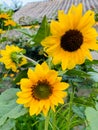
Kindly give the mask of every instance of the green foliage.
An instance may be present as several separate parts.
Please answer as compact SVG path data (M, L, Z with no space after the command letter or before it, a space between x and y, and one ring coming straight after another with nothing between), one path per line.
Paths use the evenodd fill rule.
M84 71L80 69L76 69L78 68L72 70L68 70L66 73L66 75L73 76L77 77L76 76L83 78L86 77L89 77L89 74L88 74Z
M42 116L42 115L35 116L35 115L31 117L27 114L26 115L19 117L16 121L16 130L34 130L32 129L36 130L40 130L44 129L44 122L45 118L43 117Z
M48 130L73 130L77 129L82 130L97 130L98 126L98 97L97 99L98 91L98 70L97 68L98 64L98 60L95 60L91 61L87 60L81 65L77 65L74 69L63 71L62 72L61 66L60 64L56 65L53 65L51 58L52 57L48 58L43 49L40 43L46 37L52 34L50 32L50 27L47 19L45 15L40 26L37 22L38 28L34 28L36 23L32 24L31 28L27 29L21 28L16 30L22 33L22 35L15 39L16 38L10 37L13 39L8 39L10 38L5 35L1 38L0 36L0 45L2 44L1 48L5 48L3 47L7 44L6 43L10 45L14 44L15 45L25 49L26 51L25 55L28 57L28 63L19 68L19 72L14 73L10 70L6 70L4 65L0 63L0 88L1 92L0 99L0 130L44 130L44 127L46 119L42 114L30 116L28 113L28 109L24 108L23 105L20 105L16 103L17 96L16 95L17 91L19 91L19 89L15 87L17 87L17 83L19 83L22 78L27 78L27 72L28 68L32 68L32 70L35 66L35 65L31 60L29 63L29 58L36 61L36 62L41 63L44 61L48 62L49 67L57 71L60 77L61 76L62 77L62 81L65 82L69 83L70 87L68 89L68 96L63 105L59 105L56 109L55 114L54 112L50 110L49 113L49 119ZM12 58L13 56L14 62L18 64L21 59L21 56L18 62L15 59L15 57L20 56L16 54L18 53L13 53ZM10 77L10 74L14 74L14 78ZM11 89L6 89L9 88Z
M11 119L7 119L6 123L4 123L1 127L0 125L0 130L16 130L15 127L15 120Z
M41 25L37 33L34 38L34 41L37 45L40 44L41 41L46 37L50 35L50 28L46 17L45 15L42 21Z
M98 72L88 72L88 73L95 82L98 82Z
M26 78L27 76L27 70L24 70L19 73L17 75L14 81L14 83L16 83L21 82L19 81L23 78Z
M72 107L73 112L79 117L82 119L85 119L85 115L84 112L85 108L82 106L80 106L76 105L78 106L74 105Z
M85 111L86 116L88 123L88 124L90 128L90 130L98 130L98 103L96 103L96 109L95 109L91 107L87 107ZM89 129L88 128L88 130L89 130Z
M79 105L87 107L90 106L94 108L95 108L95 104L94 100L90 97L82 97L84 96L80 97L76 98L78 97L74 97L74 99L73 99L75 104L79 104Z
M16 92L20 90L15 88L12 88L8 89L6 91L2 92L2 94L0 96L0 129L10 124L9 123L13 118L13 120L18 118L19 117L27 113L27 109L25 109L22 105L18 105L16 102L17 96L16 97ZM15 121L11 121L13 122ZM12 124L13 126L13 123Z
M96 13L95 16L95 21L98 22L98 13Z

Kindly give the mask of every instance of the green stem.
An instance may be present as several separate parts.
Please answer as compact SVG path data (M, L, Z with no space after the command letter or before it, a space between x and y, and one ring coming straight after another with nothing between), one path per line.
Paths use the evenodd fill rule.
M27 59L27 60L31 62L35 65L38 64L36 61L24 55L22 56Z
M49 122L49 117L50 119L49 115L50 114L48 114L45 119L45 129L43 130L48 130Z
M52 115L53 121L52 126L53 124L53 129L51 130L56 130L56 122L55 113L56 112L52 111Z
M69 107L68 118L67 119L66 130L70 130L71 123L71 119L72 113L71 115L72 111L72 107L74 94L74 88L72 88L72 92L70 94L70 98ZM73 86L72 85L72 87L73 87Z

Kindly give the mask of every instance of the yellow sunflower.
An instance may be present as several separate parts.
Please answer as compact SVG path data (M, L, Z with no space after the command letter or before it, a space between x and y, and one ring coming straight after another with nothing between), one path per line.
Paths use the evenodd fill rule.
M27 63L27 60L26 59L21 57L19 59L18 57L21 52L22 54L22 50L24 50L19 48L20 47L14 46L15 45L9 46L7 45L5 50L0 50L0 56L1 54L0 61L0 62L4 63L6 68L7 69L11 69L15 72L17 72L17 68Z
M81 3L77 6L72 5L68 12L68 14L65 14L64 11L60 10L58 12L58 21L51 20L50 26L51 36L46 37L41 43L44 47L44 48L47 53L48 54L53 57L53 63L56 64L61 63L63 71L64 70L67 68L70 69L74 68L76 64L80 64L84 63L85 59L93 60L92 59L92 57L90 53L90 49L95 50L97 50L98 48L98 44L96 44L96 41L97 33L93 26L95 23L94 16L94 12L90 10L88 10L83 16L82 13L82 5Z
M2 34L6 32L2 29L0 29L0 34Z
M5 21L4 20L5 26L16 26L16 22L12 20L8 19L9 20Z
M21 79L20 84L21 91L17 93L18 98L17 101L18 104L24 104L24 107L29 107L29 111L30 115L39 114L41 112L43 112L45 116L46 116L50 108L54 111L55 111L55 109L54 107L60 103L62 104L64 103L64 99L67 95L67 92L63 91L63 90L67 89L69 85L67 83L63 82L61 82L62 77L58 77L57 78L58 74L55 70L50 70L47 64L45 62L40 65L38 63L35 68L35 70L29 69L28 72L28 78L25 78Z
M9 14L3 13L1 13L0 16L0 18L5 19L9 19L10 18Z

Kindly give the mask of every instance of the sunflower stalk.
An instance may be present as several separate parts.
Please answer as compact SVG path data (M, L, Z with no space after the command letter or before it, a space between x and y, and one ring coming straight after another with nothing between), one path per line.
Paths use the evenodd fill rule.
M53 123L52 122L53 126L53 130L56 130L56 120L55 113L56 112L52 111Z
M74 86L72 86L72 93L71 91L70 96L69 107L68 118L67 119L66 130L70 130L71 128L71 118L72 114L71 116L72 108L73 101L74 95Z
M45 129L43 130L48 130L49 123L50 115L49 113L48 113L45 119Z
M23 57L27 59L27 60L31 62L35 65L37 65L39 63L34 60L24 55L22 55Z

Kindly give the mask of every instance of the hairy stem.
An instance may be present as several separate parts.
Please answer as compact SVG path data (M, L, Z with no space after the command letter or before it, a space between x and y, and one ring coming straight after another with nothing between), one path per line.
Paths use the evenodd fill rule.
M71 115L72 111L72 107L74 95L74 87L72 85L73 89L72 87L72 93L71 91L70 96L69 107L68 118L67 119L66 130L70 130L71 128L71 119L72 113Z
M45 129L43 130L48 130L49 122L49 117L50 119L49 115L50 114L48 114L45 119Z
M27 59L27 60L31 62L35 65L38 64L36 61L24 55L22 56Z

